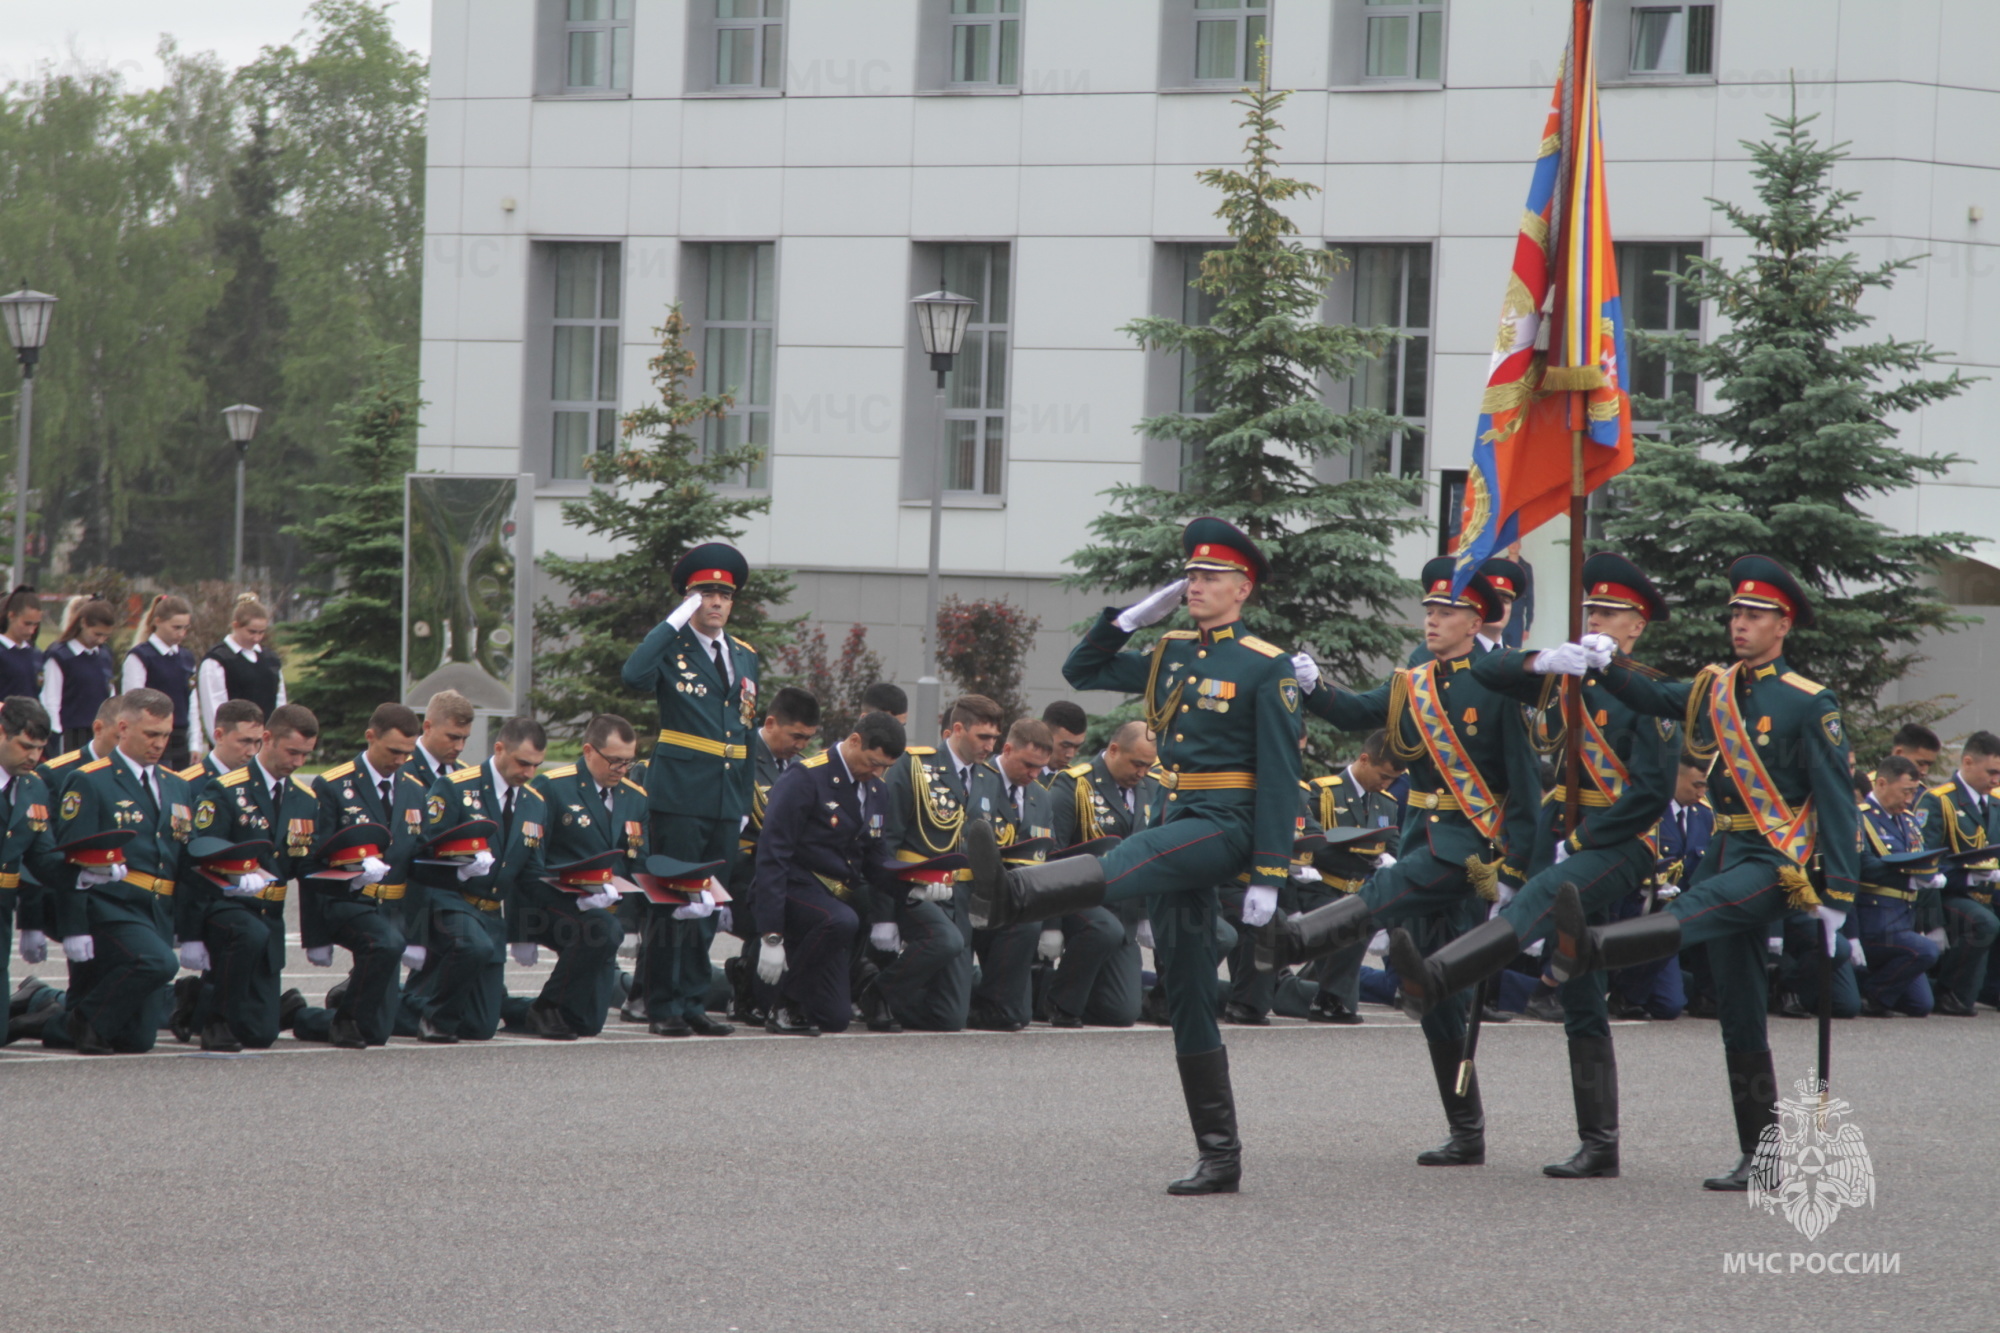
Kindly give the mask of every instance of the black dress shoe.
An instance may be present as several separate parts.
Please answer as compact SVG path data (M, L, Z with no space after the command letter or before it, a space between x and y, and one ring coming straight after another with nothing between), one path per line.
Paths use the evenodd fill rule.
M427 1043L436 1044L456 1044L461 1040L457 1035L438 1029L428 1017L419 1019L419 1039Z
M894 1016L890 1005L881 992L878 976L871 976L861 988L856 998L866 1027L870 1032L885 1033L901 1033L904 1029Z
M344 979L334 984L327 992L323 1001L323 1006L330 1010L339 1008L349 988L349 981Z
M1074 1029L1081 1029L1084 1025L1081 1016L1068 1014L1062 1011L1051 1009L1049 1023L1053 1028Z
M526 1029L530 1035L549 1040L567 1041L576 1040L578 1035L567 1023L555 1005L539 999L530 1005L526 1017Z
M1934 1012L1942 1015L1964 1017L1977 1017L1976 1007L1968 1004L1950 990L1939 988L1934 996Z
M1747 1192L1752 1178L1755 1173L1755 1153L1744 1153L1732 1170L1720 1176L1708 1178L1703 1181L1703 1189L1720 1192Z
M302 992L295 987L284 991L280 998L279 1013L279 1025L281 1031L292 1029L295 1025L298 1014L308 1006Z
M1566 1020L1561 1003L1554 988L1544 986L1537 988L1524 1005L1523 1013L1530 1018L1546 1022L1562 1023Z
M195 1038L193 1022L200 995L201 979L199 974L176 979L172 985L173 1005L167 1026L177 1042L184 1044L190 1044Z
M235 1037L226 1020L218 1018L207 1024L200 1033L200 1048L207 1052L240 1053L243 1049L242 1043Z
M1888 1006L1884 1005L1872 997L1865 995L1862 998L1861 1012L1863 1016L1878 1018L1897 1018L1902 1016L1900 1012Z
M1505 1023L1510 1021L1513 1016L1511 1012L1499 1008L1496 1004L1488 1003L1482 1008L1482 1021L1488 1023Z
M653 1035L664 1037L687 1037L693 1035L693 1030L685 1019L677 1015L672 1017L653 1021L649 1023L648 1031Z
M730 1036L735 1030L733 1025L710 1018L707 1014L698 1012L687 1016L685 1025L696 1035L715 1037Z
M10 997L8 1012L11 1018L21 1016L52 1001L41 997L45 991L52 996L58 993L37 977L29 976L20 983Z
M793 1011L789 1006L780 1005L773 1010L765 1025L766 1032L773 1035L821 1036L821 1029L814 1023Z
M1769 1012L1777 1016L1798 1019L1804 1019L1814 1017L1796 994L1790 991L1777 991L1774 995Z
M1609 1014L1611 1018L1630 1021L1650 1021L1650 1013L1643 1005L1634 1003L1622 997L1614 994L1608 1002Z
M88 1020L75 1010L71 1010L68 1017L67 1030L73 1047L78 1053L88 1055L109 1055L115 1053L114 1048L97 1033Z
M1350 1008L1342 997L1330 994L1323 994L1316 997L1308 1009L1306 1016L1310 1021L1348 1025L1363 1024L1363 1017Z
M631 995L620 1006L618 1012L620 1021L637 1024L647 1024L651 1021L648 1014L644 997L639 995Z
M1011 1033L1021 1031L1027 1025L1013 1019L992 1006L976 1002L971 1005L965 1025L968 1030L994 1031Z
M336 1048L357 1050L366 1049L367 1043L355 1020L334 1015L330 1020L328 1038L329 1044Z
M1170 1026L1171 1021L1163 987L1157 984L1146 993L1142 1001L1140 1021L1157 1026Z
M1222 1022L1238 1025L1267 1026L1270 1022L1268 1014L1260 1012L1240 1002L1230 1001L1224 1007L1221 1017Z

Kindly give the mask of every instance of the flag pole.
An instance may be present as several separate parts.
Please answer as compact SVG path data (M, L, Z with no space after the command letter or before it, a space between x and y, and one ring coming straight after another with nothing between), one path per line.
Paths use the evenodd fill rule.
M1586 410L1580 394L1572 394L1572 481L1570 501L1569 599L1570 641L1579 643L1585 632L1582 577L1587 503L1584 460L1585 432L1574 420ZM1582 678L1572 677L1564 680L1565 792L1563 831L1566 838L1579 828L1581 788Z

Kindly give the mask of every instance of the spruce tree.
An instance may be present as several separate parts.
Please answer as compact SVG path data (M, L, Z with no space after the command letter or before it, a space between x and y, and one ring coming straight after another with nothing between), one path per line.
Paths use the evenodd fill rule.
M1139 423L1143 435L1179 442L1186 460L1179 491L1126 483L1111 489L1109 510L1090 524L1097 541L1072 555L1068 584L1122 595L1176 578L1182 561L1180 530L1190 518L1211 514L1232 521L1257 541L1272 569L1245 609L1252 631L1286 648L1309 647L1333 680L1357 681L1403 655L1412 638L1401 625L1414 571L1398 571L1385 559L1394 538L1426 526L1414 509L1422 483L1388 474L1328 483L1315 476L1315 465L1372 443L1399 424L1394 417L1367 408L1337 413L1320 398L1321 383L1345 381L1392 343L1393 333L1322 322L1321 311L1329 284L1345 261L1337 252L1299 241L1281 206L1311 196L1319 187L1279 175L1277 114L1288 94L1269 90L1267 77L1233 104L1247 108L1245 165L1201 171L1197 178L1223 195L1218 211L1234 244L1206 253L1194 286L1214 300L1214 319L1202 326L1161 317L1138 318L1123 328L1144 347L1191 360L1201 397L1215 408L1211 414L1169 413ZM1314 757L1326 761L1333 743L1314 723ZM1159 630L1186 623L1179 612Z
M705 453L696 432L704 421L721 417L733 403L728 394L697 396L689 390L697 363L685 344L687 323L675 305L660 328L661 351L648 362L660 399L621 418L624 447L588 457L585 470L596 486L588 496L562 505L565 524L588 534L601 555L579 559L545 554L541 566L570 592L562 603L546 600L537 608L534 706L560 731L576 731L596 712L634 713L636 696L622 683L621 666L642 638L684 600L672 590L671 569L683 553L702 542L739 540L744 518L769 511L769 496L717 491L761 456L761 450L743 445ZM738 590L728 629L766 656L792 635L797 620L774 620L769 611L791 598L793 586L789 571L753 567L747 585Z
M297 694L309 702L322 728L322 748L331 754L360 747L369 714L382 702L400 698L405 474L414 467L416 425L421 404L394 348L377 351L374 383L335 413L341 434L335 453L345 481L307 487L329 506L324 517L287 529L308 556L307 573L332 585L318 616L297 626L292 639L312 655L310 688Z
M1749 144L1761 211L1712 199L1712 205L1753 242L1750 257L1733 269L1717 260L1695 260L1675 280L1725 324L1707 344L1641 335L1640 354L1672 354L1676 368L1701 375L1713 407L1699 412L1689 400L1639 400L1636 412L1664 421L1666 441L1639 443L1636 464L1619 479L1607 536L1657 581L1677 610L1674 619L1649 630L1643 650L1648 662L1681 677L1730 656L1725 617L1729 563L1745 553L1767 554L1788 566L1812 596L1818 627L1791 635L1787 656L1796 669L1838 692L1858 756L1881 754L1896 725L1933 720L1950 711L1932 701L1882 705L1879 692L1921 660L1914 646L1924 636L1955 624L1949 605L1925 577L1972 542L1965 534L1904 535L1874 518L1862 506L1943 474L1961 459L1901 449L1891 418L1951 398L1971 383L1956 370L1941 378L1918 377L1943 357L1926 341L1859 340L1874 318L1858 308L1869 291L1889 289L1915 258L1891 259L1868 267L1842 245L1867 219L1849 210L1859 193L1834 189L1827 177L1846 145L1820 146L1795 107L1771 118L1774 139Z

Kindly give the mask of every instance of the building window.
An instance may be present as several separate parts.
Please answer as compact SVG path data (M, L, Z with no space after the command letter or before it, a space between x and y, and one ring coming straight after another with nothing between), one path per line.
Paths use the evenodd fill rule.
M1460 535L1465 495L1469 473L1465 470L1447 470L1440 472L1437 556L1454 554Z
M564 26L564 93L622 91L630 89L632 0L566 0Z
M1716 5L1710 4L1635 6L1631 12L1630 73L1642 75L1704 76L1713 74L1713 52Z
M1219 247L1200 244L1189 244L1181 247L1182 302L1179 317L1182 323L1191 327L1204 327L1213 322L1221 297L1196 286L1205 254ZM1182 350L1178 412L1187 415L1204 416L1215 411L1212 391L1204 382L1203 372L1210 360L1192 350ZM1183 440L1180 444L1179 473L1184 478L1201 462L1202 450L1199 444Z
M1363 327L1386 327L1406 335L1364 366L1352 385L1351 402L1354 407L1375 409L1402 418L1405 424L1356 450L1354 476L1388 473L1419 478L1425 470L1428 417L1428 367L1431 336L1431 248L1423 245L1363 245L1353 247L1354 324Z
M1670 280L1669 275L1685 275L1689 262L1703 256L1700 242L1656 243L1622 243L1617 246L1621 306L1628 331L1639 331L1697 341L1700 335L1700 306L1684 286ZM1678 367L1671 348L1642 351L1632 348L1626 386L1631 394L1660 400L1677 399L1694 404L1699 381L1693 372ZM1657 438L1661 433L1658 421L1634 421L1635 432Z
M1019 83L1020 0L951 0L951 62L949 80L951 86L1017 87Z
M1366 54L1365 77L1369 79L1440 82L1445 22L1445 6L1442 0L1366 0Z
M557 244L553 249L553 345L551 392L553 423L549 476L559 480L586 479L585 463L590 454L608 452L616 447L619 328L620 254L617 244Z
M941 245L942 287L976 301L961 350L946 378L946 433L943 491L996 497L1003 494L1010 312L1010 248L1006 245Z
M714 83L717 88L778 88L782 86L783 59L783 0L714 0L716 56Z
M1245 83L1256 82L1259 56L1258 45L1268 34L1269 3L1239 3L1235 0L1194 0L1194 82L1216 82Z
M701 372L703 394L729 394L734 401L724 416L707 420L703 427L704 454L711 457L725 450L749 446L763 451L763 456L745 467L735 484L757 489L768 488L771 425L775 290L775 244L769 243L708 245L706 290L703 308Z

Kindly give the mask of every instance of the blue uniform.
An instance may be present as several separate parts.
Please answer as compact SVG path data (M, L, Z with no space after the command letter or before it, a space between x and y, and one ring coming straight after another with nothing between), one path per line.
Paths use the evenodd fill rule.
M1938 964L1938 984L1967 1009L1975 1005L1984 990L1991 954L2000 935L2000 916L1993 907L1994 884L1984 878L2000 865L2000 850L1993 858L1947 866L1943 902L1943 916L1949 944ZM1988 845L2000 846L2000 801L1991 794L1974 792L1960 774L1929 789L1914 809L1928 848L1957 852Z
M1860 806L1863 841L1854 919L1850 923L1867 957L1868 972L1860 987L1865 997L1877 1005L1920 1016L1931 1012L1934 1000L1927 974L1941 953L1938 944L1915 929L1914 904L1918 895L1907 875L1883 864L1883 857L1923 849L1925 836L1911 812L1888 813L1872 793Z
M1674 1019L1687 1007L1686 981L1681 970L1684 962L1694 965L1698 985L1712 996L1712 983L1708 977L1705 949L1693 949L1682 958L1663 958L1612 973L1612 985L1627 1004L1643 1008L1652 1018ZM1688 807L1669 806L1654 833L1659 857L1652 878L1653 888L1684 887L1712 841L1715 814L1705 800ZM1613 911L1613 919L1628 919L1648 911L1649 889L1643 888L1632 891Z

